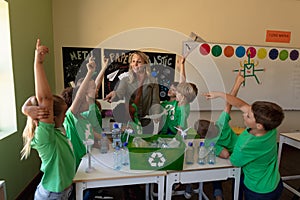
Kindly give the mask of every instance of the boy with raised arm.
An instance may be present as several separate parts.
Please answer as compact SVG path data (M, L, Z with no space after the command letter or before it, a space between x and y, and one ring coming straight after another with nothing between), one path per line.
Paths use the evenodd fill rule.
M207 99L222 98L227 101L227 103L240 109L243 113L244 122L247 128L243 131L237 139L232 153L230 156L230 160L233 165L242 168L242 172L241 189L244 194L245 200L262 200L266 199L271 200L279 200L283 189L282 181L280 177L277 159L277 131L276 129L281 123L284 118L284 114L282 108L278 105L274 103L265 101L256 101L251 105L240 99L229 94L221 92L211 92L203 94ZM233 133L222 132L222 134L231 134Z

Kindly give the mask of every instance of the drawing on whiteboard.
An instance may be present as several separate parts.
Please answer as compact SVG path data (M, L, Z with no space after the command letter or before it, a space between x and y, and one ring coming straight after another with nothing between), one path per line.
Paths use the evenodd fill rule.
M257 83L260 84L262 84L261 83L255 73L255 72L260 71L265 71L265 69L263 68L255 68L257 67L259 62L257 60L256 62L252 59L251 61L250 57L251 59L251 53L249 50L247 54L248 59L246 60L244 60L244 64L243 65L241 60L240 65L240 67L243 68L241 71L242 72L245 79L243 86L245 86L246 82L246 78L249 77L254 77ZM238 73L239 69L237 69L233 71Z

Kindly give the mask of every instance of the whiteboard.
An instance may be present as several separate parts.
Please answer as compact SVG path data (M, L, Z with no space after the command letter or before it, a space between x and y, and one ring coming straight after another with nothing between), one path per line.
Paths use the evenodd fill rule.
M245 78L245 82L239 91L238 96L250 104L258 100L274 102L278 104L285 110L300 110L300 68L299 49L255 46L206 43L202 43L191 41L183 42L183 54L187 55L186 60L186 71L187 81L195 83L198 88L198 95L196 100L191 103L191 110L222 110L225 104L223 99L206 100L200 93L211 91L219 91L230 92L236 76L237 71L240 69Z

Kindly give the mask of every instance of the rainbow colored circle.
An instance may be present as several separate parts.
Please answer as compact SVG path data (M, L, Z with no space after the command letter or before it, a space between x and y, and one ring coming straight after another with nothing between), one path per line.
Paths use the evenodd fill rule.
M235 51L236 56L240 58L244 56L245 54L245 48L242 46L238 46Z
M260 48L257 53L258 58L260 59L264 59L267 55L267 50L264 48Z
M203 43L205 44L201 44L199 50L202 55L208 55L210 52L210 48L209 44Z
M226 46L224 49L224 55L227 57L232 57L234 54L234 48L231 46Z
M272 60L274 60L278 58L279 53L277 49L271 49L269 52L269 58Z
M254 58L256 55L256 49L253 47L249 47L247 50L247 56L248 56L250 52L250 58Z
M297 60L299 57L299 51L295 50L292 50L290 53L290 59L293 61Z
M223 50L223 52L224 56L228 57L228 58L233 56L235 54L239 58L241 58L250 54L250 58L254 58L256 56L260 59L265 59L268 54L269 58L269 59L274 60L278 58L282 61L284 61L289 58L293 61L297 60L299 57L299 51L295 49L290 51L290 54L288 50L281 50L279 53L279 50L275 48L272 49L268 52L266 48L260 48L256 49L255 47L251 47L247 48L247 51L244 46L239 46L234 50L234 46L227 45ZM199 50L201 55L207 55L211 52L212 56L219 57L222 53L222 46L217 44L211 44L203 43L202 45L201 43ZM214 45L212 47L212 49L210 45Z
M214 45L212 49L212 55L216 57L220 56L222 53L222 49L220 45Z
M287 50L281 50L279 54L279 59L283 61L287 59L289 55L287 54L289 54Z

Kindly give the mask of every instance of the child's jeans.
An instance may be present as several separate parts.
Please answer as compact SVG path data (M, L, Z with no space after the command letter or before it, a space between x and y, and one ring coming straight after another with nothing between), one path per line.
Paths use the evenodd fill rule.
M72 186L68 188L61 192L51 192L47 190L43 187L41 183L37 186L36 192L35 190L34 200L68 200L68 199L72 192Z
M263 194L254 192L248 189L243 183L243 178L241 181L240 188L240 192L239 199L242 199L242 194L244 194L244 199L247 200L279 200L283 190L283 186L282 179L280 179L280 181L278 185L274 191L267 193Z

